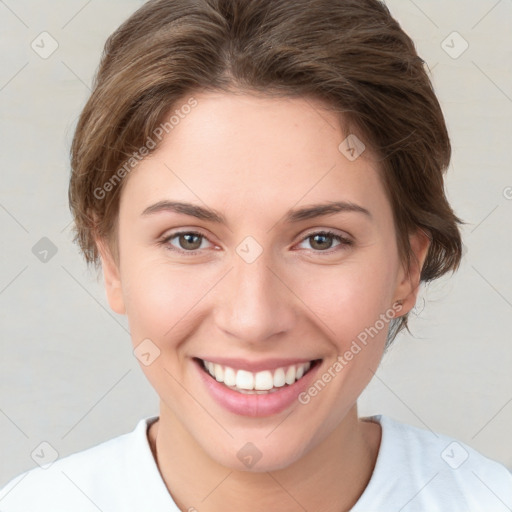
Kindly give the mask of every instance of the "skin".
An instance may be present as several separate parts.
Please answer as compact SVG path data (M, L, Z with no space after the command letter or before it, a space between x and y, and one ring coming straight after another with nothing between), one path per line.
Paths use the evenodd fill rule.
M335 114L324 110L321 102L303 98L278 99L253 95L208 92L194 95L199 104L164 138L161 146L129 175L121 194L117 238L119 263L111 255L104 240L98 240L108 299L113 311L127 315L134 347L149 338L161 352L149 366L140 366L160 397L160 418L149 430L148 437L164 482L182 511L193 507L201 512L232 510L335 511L350 510L371 478L380 443L380 425L358 419L356 400L370 380L383 355L388 323L307 406L297 402L281 413L261 418L243 417L227 411L213 401L198 378L193 356L225 356L257 360L275 357L323 359L317 375L321 376L349 347L358 334L371 325L400 298L404 304L398 316L406 313L415 305L420 275L430 240L420 231L409 236L417 261L408 273L399 260L391 208L369 148L356 161L350 161L337 149L346 136L341 132ZM353 212L342 212L289 224L283 218L289 209L341 199L368 208L372 218ZM184 201L213 208L227 218L227 226L168 211L142 216L144 209L162 200ZM249 235L262 247L262 254L250 265L236 253L236 247ZM163 238L187 229L201 232L196 255L179 254L191 248L177 236L161 244ZM258 447L263 457L249 470L237 457L238 451L248 440ZM311 235L327 228L355 242L345 247L334 237L315 245Z

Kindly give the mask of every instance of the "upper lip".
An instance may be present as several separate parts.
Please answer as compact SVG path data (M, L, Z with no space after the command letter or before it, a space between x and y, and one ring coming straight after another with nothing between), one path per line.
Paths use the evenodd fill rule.
M318 359L310 358L312 359L304 358L274 358L257 361L252 361L241 358L234 358L212 357L205 356L198 358L204 360L224 366L239 370L239 369L249 371L253 373L266 370L272 370L281 367L285 367L314 361Z

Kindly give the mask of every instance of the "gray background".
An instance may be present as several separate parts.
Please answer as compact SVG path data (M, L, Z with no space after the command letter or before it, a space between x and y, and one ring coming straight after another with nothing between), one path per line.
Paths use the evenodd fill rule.
M132 352L125 319L109 311L101 279L87 269L71 239L67 192L69 169L68 150L77 117L88 96L92 78L106 37L143 2L132 0L56 0L50 1L0 0L1 57L0 78L1 179L0 198L1 247L0 286L1 343L0 446L0 486L15 475L36 465L30 454L43 440L51 444L61 457L133 429L139 418L159 413L157 396L145 379ZM434 85L446 116L454 150L446 188L455 212L469 224L463 230L465 254L459 273L423 288L410 326L415 336L400 334L360 401L360 414L384 413L414 425L451 435L512 468L511 426L512 422L512 347L509 328L512 315L511 229L512 211L512 153L510 135L512 112L512 0L455 1L387 0L388 7L416 43L419 52L432 70ZM58 250L41 262L32 249L45 236ZM40 33L47 31L59 46L46 60L30 47L33 41L48 50L52 41ZM456 31L470 44L467 50L455 59L465 43L451 32Z

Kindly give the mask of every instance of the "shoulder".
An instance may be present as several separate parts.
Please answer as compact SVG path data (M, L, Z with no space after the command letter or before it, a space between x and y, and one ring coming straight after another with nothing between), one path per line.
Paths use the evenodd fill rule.
M369 484L362 498L371 498L372 502L393 503L394 508L399 505L408 511L418 510L481 511L507 511L512 507L512 474L505 466L484 456L466 444L453 438L430 430L398 422L387 416L379 415L368 419L379 422L382 428L382 438L376 465ZM385 506L380 510L388 510Z
M56 460L51 464L29 470L12 479L0 492L0 511L5 512L53 512L67 509L76 512L97 511L99 504L95 503L95 499L120 499L112 495L114 489L122 490L126 483L123 468L134 467L143 438L146 434L147 423L151 418L141 419L133 431L119 436L92 447Z

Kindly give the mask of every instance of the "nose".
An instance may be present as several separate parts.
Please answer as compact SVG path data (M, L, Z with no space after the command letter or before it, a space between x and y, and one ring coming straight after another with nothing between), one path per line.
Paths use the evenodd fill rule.
M256 261L248 263L235 254L233 260L233 267L217 291L214 316L216 326L226 334L241 343L252 345L258 345L266 341L275 341L277 336L291 331L296 319L296 307L297 300L293 293L286 284L286 279L265 255L265 250Z

